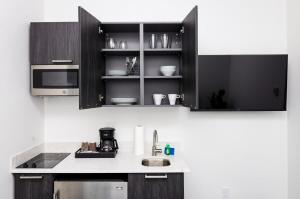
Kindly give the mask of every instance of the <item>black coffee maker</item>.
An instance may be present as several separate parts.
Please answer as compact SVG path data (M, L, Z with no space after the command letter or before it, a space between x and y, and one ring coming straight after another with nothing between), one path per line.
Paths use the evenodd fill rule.
M114 139L114 135L115 129L110 127L105 127L107 128L102 128L99 130L100 136L100 151L103 152L110 152L117 153L118 147L117 141L118 140Z

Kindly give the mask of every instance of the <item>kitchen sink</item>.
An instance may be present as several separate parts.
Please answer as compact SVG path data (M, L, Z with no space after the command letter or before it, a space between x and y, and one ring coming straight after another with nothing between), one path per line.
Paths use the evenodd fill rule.
M142 165L144 166L153 167L159 167L170 166L171 163L170 162L168 159L160 158L151 158L147 159L143 159L142 161Z

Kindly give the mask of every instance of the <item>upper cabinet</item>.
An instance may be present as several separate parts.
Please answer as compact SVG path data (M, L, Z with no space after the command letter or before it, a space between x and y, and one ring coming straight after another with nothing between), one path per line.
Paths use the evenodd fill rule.
M102 23L82 8L79 7L79 24L80 46L80 52L79 85L80 94L79 97L79 108L82 109L93 108L98 107L102 105L104 100L104 86L101 81L101 77L104 73L104 62L103 58L100 54L100 50L104 48L104 38L100 31L101 24Z
M77 22L42 22L40 23L31 23L30 30L30 61L31 65L43 65L62 64L66 64L79 65L79 31Z
M183 98L184 96L183 105L194 109L198 109L198 91L197 87L198 85L198 54L198 10L196 6L186 17L183 21L182 52L182 61L183 66L182 70L183 76L182 86L183 90Z
M99 20L82 8L79 8L80 56L80 109L92 108L104 106L154 106L153 94L162 94L166 96L162 101L161 106L166 107L170 106L168 94L177 94L176 106L183 106L195 109L198 105L197 82L197 58L198 54L197 49L198 41L197 36L197 5L186 17L182 22L146 23L106 23ZM175 66L175 70L172 75L162 74L161 66Z

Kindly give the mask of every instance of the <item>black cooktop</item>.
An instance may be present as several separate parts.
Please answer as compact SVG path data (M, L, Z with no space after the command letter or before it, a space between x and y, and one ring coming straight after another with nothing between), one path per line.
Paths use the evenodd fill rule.
M28 161L18 166L17 168L52 168L54 167L68 156L71 153L40 153L40 154L36 156Z

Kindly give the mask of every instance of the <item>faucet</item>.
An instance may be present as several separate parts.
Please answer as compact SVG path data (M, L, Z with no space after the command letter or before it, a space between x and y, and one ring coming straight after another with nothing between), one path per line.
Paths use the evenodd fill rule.
M158 148L158 135L157 130L154 130L153 137L153 141L152 152L152 156L157 156L157 154L162 153L162 149Z

